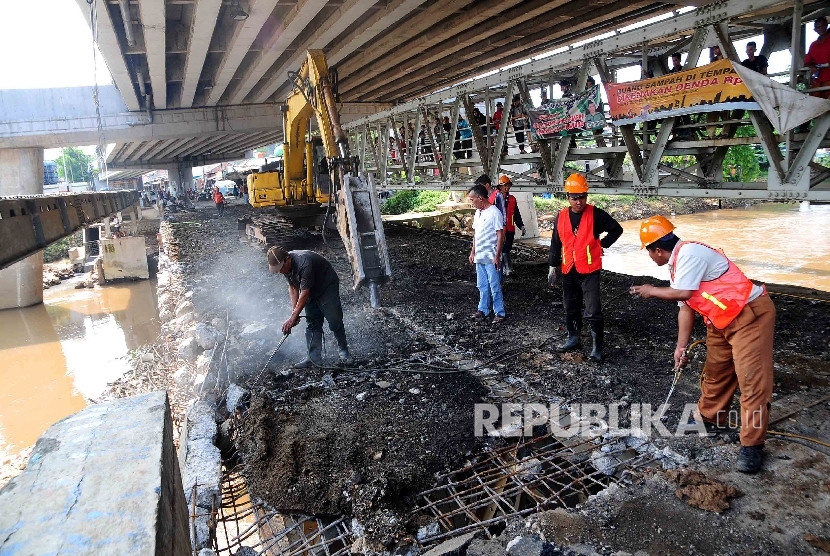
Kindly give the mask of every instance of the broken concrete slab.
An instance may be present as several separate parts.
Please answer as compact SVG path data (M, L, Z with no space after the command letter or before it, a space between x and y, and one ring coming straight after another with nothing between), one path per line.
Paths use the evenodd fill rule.
M499 540L481 539L474 539L467 548L466 552L466 556L505 556L505 549L503 544Z
M182 483L186 500L188 505L192 504L194 489L196 496L196 505L205 508L210 509L218 507L219 502L221 475L221 455L219 450L208 437L181 444L186 445L184 461L182 468Z
M59 552L82 554L136 554L186 556L191 554L187 508L182 490L179 467L173 444L173 427L166 392L157 392L91 406L51 426L38 441L24 472L6 485L0 492L0 554L55 554Z
M208 439L211 443L215 442L217 431L217 427L214 408L208 402L202 401L198 401L191 406L186 412L186 416L182 425L181 438L185 438L190 442L201 439Z
M231 383L228 388L226 395L226 406L229 412L232 413L238 408L240 404L248 393L249 391L235 384Z
M463 556L467 547L471 542L480 532L472 532L446 541L434 547L425 553L423 556Z

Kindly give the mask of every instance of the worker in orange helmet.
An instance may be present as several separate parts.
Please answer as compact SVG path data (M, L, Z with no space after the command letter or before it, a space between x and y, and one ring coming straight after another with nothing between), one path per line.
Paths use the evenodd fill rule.
M603 359L604 327L600 294L600 275L603 251L615 243L624 231L617 221L604 211L595 207L587 202L588 184L584 175L575 173L567 178L564 187L570 207L562 209L555 217L550 247L548 283L554 288L561 275L564 308L566 315L566 327L568 334L567 342L557 347L560 352L572 351L581 347L580 331L582 326L584 301L584 318L590 324L593 343L590 359L600 363Z
M493 190L489 198L491 203L496 204L498 200L498 196L501 196L501 203L503 207L505 226L504 230L505 234L504 246L502 252L502 268L500 269L504 274L509 276L513 269L511 254L517 226L520 230L523 237L526 231L518 205L516 197L509 194L513 184L509 177L505 175L501 175L499 179L497 189Z
M674 233L675 226L664 217L657 215L641 222L640 235L642 246L658 266L669 265L670 287L657 287L649 284L630 287L630 293L645 298L655 298L679 302L677 342L674 357L676 367L686 364L685 349L689 342L696 312L702 316L707 326L707 350L701 396L698 402L700 416L709 432L728 430L728 416L734 393L740 387L741 423L740 438L741 444L735 468L740 472L753 473L761 469L773 387L773 364L772 351L776 310L763 285L756 285L747 278L738 267L721 252L701 243L680 240Z

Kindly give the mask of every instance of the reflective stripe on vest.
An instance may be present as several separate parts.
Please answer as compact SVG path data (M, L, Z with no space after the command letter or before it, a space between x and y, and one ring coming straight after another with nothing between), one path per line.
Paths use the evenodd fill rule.
M728 268L722 275L713 280L701 282L700 286L685 303L702 316L707 323L719 329L724 329L737 317L746 305L754 285L730 259L724 255L728 263ZM674 282L675 270L675 265L681 248L688 243L696 243L717 251L709 246L698 242L679 242L669 261L671 278Z
M715 297L708 293L709 292L702 291L701 294L702 297L712 302L722 310L726 310L727 306L721 302Z
M601 269L602 249L600 242L594 235L594 208L591 204L585 206L576 235L571 226L569 208L562 209L557 216L557 233L562 244L562 274L568 274L574 266L579 274L588 274Z

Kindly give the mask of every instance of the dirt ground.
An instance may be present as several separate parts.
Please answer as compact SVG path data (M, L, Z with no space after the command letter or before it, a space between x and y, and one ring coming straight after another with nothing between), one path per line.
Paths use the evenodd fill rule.
M248 207L230 206L221 220L207 209L170 218L179 242L179 258L192 287L194 306L207 317L228 318L225 376L252 389L250 408L237 440L238 456L253 495L281 510L326 515L345 513L358 518L378 550L411 537L417 528L408 512L414 494L429 486L436 472L462 467L484 444L473 436L472 404L487 399L488 390L473 373L428 374L429 364L441 369L458 361L486 362L497 375L520 383L545 403L663 403L672 381L672 359L676 330L676 310L667 302L629 298L627 288L653 279L603 273L603 307L607 328L606 362L598 364L554 352L564 332L561 293L547 287L545 252L520 251L515 273L505 280L504 291L508 320L499 326L469 320L477 305L474 268L466 262L471 243L465 238L389 226L386 231L394 277L382 290L383 310L369 310L367 291L351 291L349 266L339 239L329 236L327 247L318 234L297 234L289 247L315 249L330 259L339 273L348 336L357 365L348 372L332 368L300 372L289 367L305 352L302 329L291 335L266 372L259 372L280 336L279 327L288 314L285 280L268 274L263 249L239 238L236 219L252 212ZM768 437L764 470L753 477L731 471L738 450L735 435L707 438L690 435L654 440L658 448L668 447L689 459L688 468L724 485L708 493L677 495L679 489L690 487L660 473L649 474L633 485L608 489L575 509L562 511L574 532L539 513L526 521L551 542L590 545L599 553L645 550L650 554L821 554L830 533L830 450L808 442L803 446L782 437ZM830 308L826 303L773 294L778 313L774 351L776 388L772 414L774 429L830 441L828 351ZM696 402L704 349L700 349L677 386L665 424L673 431L684 403ZM720 514L688 505L689 500L730 494L727 508L715 499ZM771 289L812 298L821 294L800 289ZM329 335L326 361L334 364L336 353ZM699 321L693 337L702 338L706 331ZM582 344L591 345L586 325Z

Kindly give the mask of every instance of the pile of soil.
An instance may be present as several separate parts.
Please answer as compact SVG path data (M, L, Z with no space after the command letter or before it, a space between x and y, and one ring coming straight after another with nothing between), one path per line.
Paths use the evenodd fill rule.
M684 470L671 470L666 473L666 478L680 486L674 493L679 499L683 500L691 506L716 513L720 513L730 508L729 500L743 494L734 487L708 477L700 471Z
M237 447L245 464L244 473L250 490L282 512L322 516L349 515L358 519L371 539L388 544L407 524L407 511L415 494L431 486L436 472L446 471L460 464L477 448L472 426L474 404L481 400L484 390L475 378L465 373L434 375L388 373L324 375L316 382L323 370L292 378L279 384L273 382L253 397L250 410L241 430ZM310 380L310 386L292 386Z

